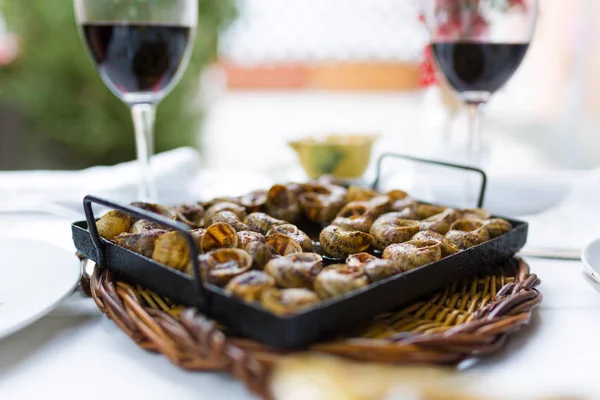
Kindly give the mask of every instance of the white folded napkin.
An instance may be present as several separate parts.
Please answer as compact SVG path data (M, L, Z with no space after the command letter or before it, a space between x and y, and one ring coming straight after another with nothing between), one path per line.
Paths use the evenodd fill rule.
M135 201L137 194L137 185L139 181L139 170L136 160L112 166L98 166L76 171L55 171L49 170L0 172L0 212L11 207L15 209L41 207L51 203L78 211L82 211L82 200L85 195L92 194L123 202ZM189 200L191 183L199 170L200 160L198 152L192 148L185 147L157 154L151 158L151 167L156 179L160 201L164 203Z

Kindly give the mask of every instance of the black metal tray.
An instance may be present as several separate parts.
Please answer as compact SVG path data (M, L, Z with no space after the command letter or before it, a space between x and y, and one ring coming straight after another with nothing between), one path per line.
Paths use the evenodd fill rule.
M197 250L187 225L172 221L151 212L92 196L86 196L84 200L86 220L72 223L72 235L77 250L87 258L96 262L100 266L116 271L128 279L172 300L177 303L197 308L239 334L273 347L291 349L304 347L318 340L330 337L381 312L385 312L439 289L453 281L477 274L517 253L526 243L528 226L525 222L506 218L513 226L513 230L491 240L435 262L372 284L362 289L320 302L300 313L289 316L277 316L259 306L241 301L228 295L219 287L203 283L197 261ZM189 243L195 273L194 277L160 264L148 258L116 245L99 237L94 221L93 203L123 211L136 217L151 220L181 232ZM475 168L456 166L460 168L481 172L483 183L479 201L481 206L485 189L485 174ZM430 162L426 160L415 159L415 161Z

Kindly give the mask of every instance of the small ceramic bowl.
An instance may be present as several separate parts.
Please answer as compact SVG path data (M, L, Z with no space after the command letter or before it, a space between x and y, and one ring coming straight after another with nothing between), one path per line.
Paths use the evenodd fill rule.
M301 165L308 176L312 179L327 175L339 178L350 179L360 178L365 172L369 164L371 157L372 145L377 140L377 135L331 135L323 138L316 138L312 137L290 142L289 145L297 152Z

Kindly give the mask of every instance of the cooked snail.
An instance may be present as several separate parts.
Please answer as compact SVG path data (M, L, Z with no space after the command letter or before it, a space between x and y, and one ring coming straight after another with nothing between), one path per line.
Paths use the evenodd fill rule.
M275 218L287 221L292 222L300 215L300 206L297 194L290 190L286 186L280 185L275 185L270 188L267 194L266 207L268 214L273 216Z
M257 241L262 243L266 243L266 239L265 236L257 232L247 230L237 231L238 241L238 247L243 248L247 246L250 242Z
M411 238L411 241L436 241L441 244L442 256L443 257L458 253L461 250L452 243L446 239L444 235L438 233L433 231L420 231Z
M179 270L184 270L188 265L190 261L190 250L184 235L176 231L172 231L162 235L156 239L152 255L152 259L157 262Z
M359 268L374 260L377 260L378 258L368 253L363 252L349 255L346 259L346 264L350 267L355 268Z
M359 231L346 231L339 227L331 225L321 231L319 237L320 243L325 253L332 258L341 259L345 258L350 254L365 252L371 245L373 241L373 237L369 234Z
M512 230L512 224L504 219L498 218L495 218L484 221L484 226L489 233L491 238L494 238L499 236Z
M409 197L407 193L401 190L392 190L387 193L387 197L389 198L391 203L390 210L397 212L402 211L408 208L413 209L416 204L415 200Z
M219 222L226 223L230 225L237 231L245 231L250 230L248 226L239 220L239 217L235 213L231 211L226 210L217 213L213 216L212 220L213 224Z
M223 211L230 211L236 215L239 221L243 221L246 216L246 211L244 207L234 202L230 201L223 201L215 204L208 208L205 213L203 219L204 226L208 226L214 223L213 218L219 213Z
M346 201L349 203L359 201L367 201L373 198L381 195L377 191L367 188L361 187L354 185L348 186Z
M154 229L156 230L148 230L138 233L123 233L113 238L112 242L120 246L152 259L156 240L161 236L168 232L165 230Z
M238 246L238 237L234 228L229 224L218 222L208 227L201 237L200 246L202 252L206 252L220 248L234 248Z
M460 214L455 210L450 208L448 208L440 213L439 213L425 219L421 221L419 225L421 231L432 231L437 232L441 234L446 234L450 229L451 224L457 220Z
M268 262L264 269L265 272L272 276L280 287L287 288L312 288L315 277L323 270L322 257L315 253L298 253L276 258Z
M266 235L271 228L277 225L282 225L287 224L287 222L279 219L274 218L267 214L258 212L256 212L248 215L245 220L245 224L248 226L249 230L261 233L261 234Z
M266 237L267 244L271 246L278 255L285 256L291 254L302 253L302 247L292 238L288 236L276 233L272 233Z
M433 216L441 213L445 211L446 207L432 205L426 204L417 204L415 208L414 208L416 213L419 220L423 220L429 218Z
M110 240L122 233L128 232L131 226L131 218L128 214L115 210L111 210L98 219L96 225L99 235L103 238Z
M225 287L226 292L247 302L258 301L265 290L270 288L274 288L276 284L275 279L271 276L261 271L251 270L235 277L230 280Z
M290 224L284 224L282 225L277 225L270 229L268 233L267 232L267 237L273 234L281 234L287 236L291 238L298 243L301 247L303 252L314 252L313 242L307 234L300 230L294 225Z
M245 250L230 248L224 248L211 251L198 257L199 266L206 281L217 286L224 286L233 278L249 270L252 265L252 257Z
M468 209L462 210L462 218L469 219L479 219L484 220L488 219L492 216L491 215L487 210L479 208L474 208L476 209Z
M398 274L407 271L401 264L390 260L384 259L376 259L371 261L364 265L364 273L368 278L370 282L376 282Z
M237 232L238 240L238 247L248 252L253 257L253 268L258 269L263 269L267 262L277 255L275 249L267 243L265 236L259 233L251 231L241 231Z
M314 288L318 296L322 299L326 299L332 297L339 296L345 293L367 286L369 279L365 276L362 268L351 267L345 264L335 264L325 268L315 279Z
M453 223L449 232L445 235L446 239L460 249L466 249L482 243L491 239L490 235L484 224L481 220L473 219L461 219Z
M159 229L163 229L168 230L168 228L161 225L157 223L144 219L140 219L133 224L129 230L129 233L135 234L142 233L145 231L147 231Z
M302 209L304 213L309 220L323 224L329 223L343 207L346 201L346 189L338 186L330 185L308 184L303 186L305 192L300 194L298 198Z
M273 313L279 315L285 315L295 313L316 303L319 301L318 296L312 291L302 288L279 289L273 288L263 290L260 301L262 306Z
M441 243L433 240L420 241L414 240L408 242L390 245L384 250L382 258L385 260L391 260L404 270L408 270L440 260L442 254L441 247Z
M176 216L178 220L188 225L193 228L197 228L201 227L202 222L202 218L204 214L205 210L201 205L197 204L182 204L177 207L176 212Z
M401 243L410 240L411 237L419 231L419 221L404 219L401 217L403 216L402 212L392 212L383 215L376 219L372 226L371 225L370 233L374 239L374 246L381 250L394 243Z
M267 191L263 190L258 190L253 192L252 192L240 197L239 201L241 205L245 207L250 213L255 212L262 210L265 206L267 202Z

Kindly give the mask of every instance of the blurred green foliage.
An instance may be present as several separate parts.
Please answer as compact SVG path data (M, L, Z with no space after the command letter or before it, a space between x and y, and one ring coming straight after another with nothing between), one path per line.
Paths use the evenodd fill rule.
M24 132L15 133L23 136L23 157L38 161L29 163L38 167L40 158L58 168L78 168L94 165L109 165L135 158L133 126L128 108L107 89L86 52L75 22L73 4L70 0L19 1L11 0L1 2L2 11L10 29L22 38L22 53L12 65L0 69L0 101L16 109L25 122ZM198 93L201 69L212 61L216 55L218 33L236 17L234 0L199 0L199 21L193 56L180 83L158 108L156 131L156 152L163 151L184 145L195 145L202 112L192 104L194 95Z

